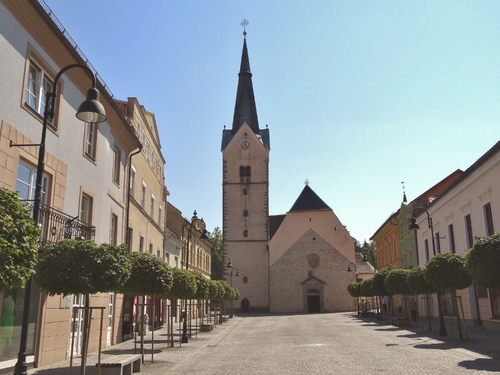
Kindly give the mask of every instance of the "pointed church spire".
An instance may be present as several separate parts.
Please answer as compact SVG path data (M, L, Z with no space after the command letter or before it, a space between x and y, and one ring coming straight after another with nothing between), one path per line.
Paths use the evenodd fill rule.
M256 107L252 82L252 74L250 70L250 66L246 40L246 26L248 22L245 18L241 24L244 28L244 40L240 68L237 92L232 128L232 135L234 135L245 121L247 123L255 134L260 134Z
M407 199L406 195L405 190L404 182L401 182L403 190L403 203L407 203Z

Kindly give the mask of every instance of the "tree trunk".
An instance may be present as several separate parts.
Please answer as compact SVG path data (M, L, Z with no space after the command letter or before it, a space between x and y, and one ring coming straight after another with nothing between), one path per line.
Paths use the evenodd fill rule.
M455 315L456 315L460 339L463 340L463 336L461 324L460 315L458 309L457 301L456 296L456 290L454 290L451 292L452 298L452 302L453 310L455 311Z
M88 351L89 338L90 334L90 320L91 316L89 306L90 308L90 295L86 293L85 297L85 301L84 305L85 307L84 312L84 316L82 338L82 348L81 371L81 375L85 375L86 371L86 363Z

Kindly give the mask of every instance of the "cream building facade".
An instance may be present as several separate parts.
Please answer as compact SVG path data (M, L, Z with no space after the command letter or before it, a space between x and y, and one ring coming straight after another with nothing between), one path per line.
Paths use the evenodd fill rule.
M56 242L66 237L94 239L98 243L121 243L125 240L127 181L125 172L128 156L140 147L139 141L102 81L98 81L101 102L106 110L107 120L101 124L83 123L75 117L76 109L85 99L92 82L89 72L81 69L71 69L62 75L58 82L54 122L49 123L46 138L45 169L43 182L42 231L43 242ZM0 0L0 48L2 61L0 70L0 186L19 191L21 199L31 200L33 196L35 171L38 161L38 146L9 147L11 141L17 144L36 144L40 143L46 92L53 91L52 83L58 71L71 64L86 64L86 59L45 3L41 0ZM83 296L49 296L32 288L28 345L28 361L39 366L65 359L70 355L70 346L73 327L71 323L73 311L83 303ZM91 307L105 307L105 333L102 340L105 347L121 340L121 296L112 292L91 296ZM19 347L20 317L23 307L23 289L0 291L0 303L10 298L15 306L15 317L9 340L5 341L0 349L0 369L13 366ZM90 339L90 351L98 347L98 325L94 321ZM78 354L82 345L78 327L74 334L76 341L74 352ZM81 325L81 316L77 314L76 323Z
M160 259L165 261L164 242L165 236L167 191L164 175L165 160L162 154L161 145L154 113L146 110L144 106L140 104L137 98L130 97L125 101L116 100L116 103L140 140L142 148L130 154L127 162L128 202L126 220L127 233L126 237L130 252L148 252ZM165 307L164 300L147 297L146 302L148 316L155 320L152 324L158 327L162 326L165 318ZM123 321L127 327L132 327L131 323L137 315L137 304L142 303L138 297L126 297L124 301L124 312ZM155 310L153 314L152 307L153 303ZM131 334L124 332L124 336Z

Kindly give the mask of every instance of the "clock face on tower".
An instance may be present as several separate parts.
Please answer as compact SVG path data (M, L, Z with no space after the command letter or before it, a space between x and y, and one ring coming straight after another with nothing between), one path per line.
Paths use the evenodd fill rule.
M240 141L239 145L242 150L246 150L250 149L251 145L251 141L247 139L244 139Z

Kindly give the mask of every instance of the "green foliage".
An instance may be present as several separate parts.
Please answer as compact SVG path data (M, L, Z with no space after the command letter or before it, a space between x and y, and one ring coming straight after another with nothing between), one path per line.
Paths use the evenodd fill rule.
M64 295L75 294L93 294L101 292L119 291L130 276L131 272L131 265L127 255L127 245L118 246L106 244L97 245L94 241L83 241L67 239L57 243L47 245L40 254L38 263L36 267L35 280L38 286L51 295L60 294Z
M172 286L172 271L162 260L149 253L139 252L130 252L127 256L132 267L131 276L123 286L122 291L125 295L132 296L142 296L147 295L161 298L165 298L168 294Z
M362 296L361 291L361 282L352 282L354 283L350 283L347 288L348 291L352 297L360 297Z
M238 289L237 288L233 288L234 293L234 297L233 300L238 300L240 297L240 293Z
M426 267L425 279L429 285L439 291L453 291L465 288L472 284L472 280L465 265L465 257L454 253L441 253L431 258Z
M191 271L194 275L196 280L197 288L195 295L196 300L197 299L207 299L209 295L210 289L209 291L210 280L205 277L201 272L197 271Z
M214 280L223 280L224 278L223 271L224 273L223 266L223 240L221 228L217 227L212 231L214 232L208 234L209 239L214 246L211 253L211 268L212 272L211 279Z
M411 294L411 290L408 285L407 281L407 277L408 273L406 269L396 268L387 273L384 281L385 287L388 292L392 295L404 295Z
M210 280L209 287L209 294L208 299L212 300L216 300L217 299L218 291L218 285L217 280Z
M386 267L385 267L374 275L373 280L373 291L375 295L382 296L389 295L392 293L390 293L386 290L385 283L385 279L387 275L391 270L395 269L395 266L391 265Z
M191 299L195 297L197 290L197 284L195 275L190 271L183 269L173 269L173 284L171 290L169 294L169 298L174 299Z
M224 285L228 284L228 283L222 280L215 280L215 283L217 287L217 292L213 300L217 301L221 301L225 300L226 290L226 286Z
M360 288L362 296L366 297L370 297L375 296L374 291L374 282L373 278L371 278L361 282L361 286Z
M0 291L4 289L13 289L23 284L31 275L37 260L37 250L36 245L40 235L40 231L32 218L31 208L22 204L18 198L18 194L4 188L0 188Z
M500 233L496 233L488 237L477 238L472 248L466 255L466 265L470 275L476 285L488 288L496 289L500 288L500 274L498 267L500 264Z
M418 266L413 268L408 271L407 280L408 285L413 294L428 294L432 293L436 291L433 287L429 285L425 279L426 267L424 266Z

